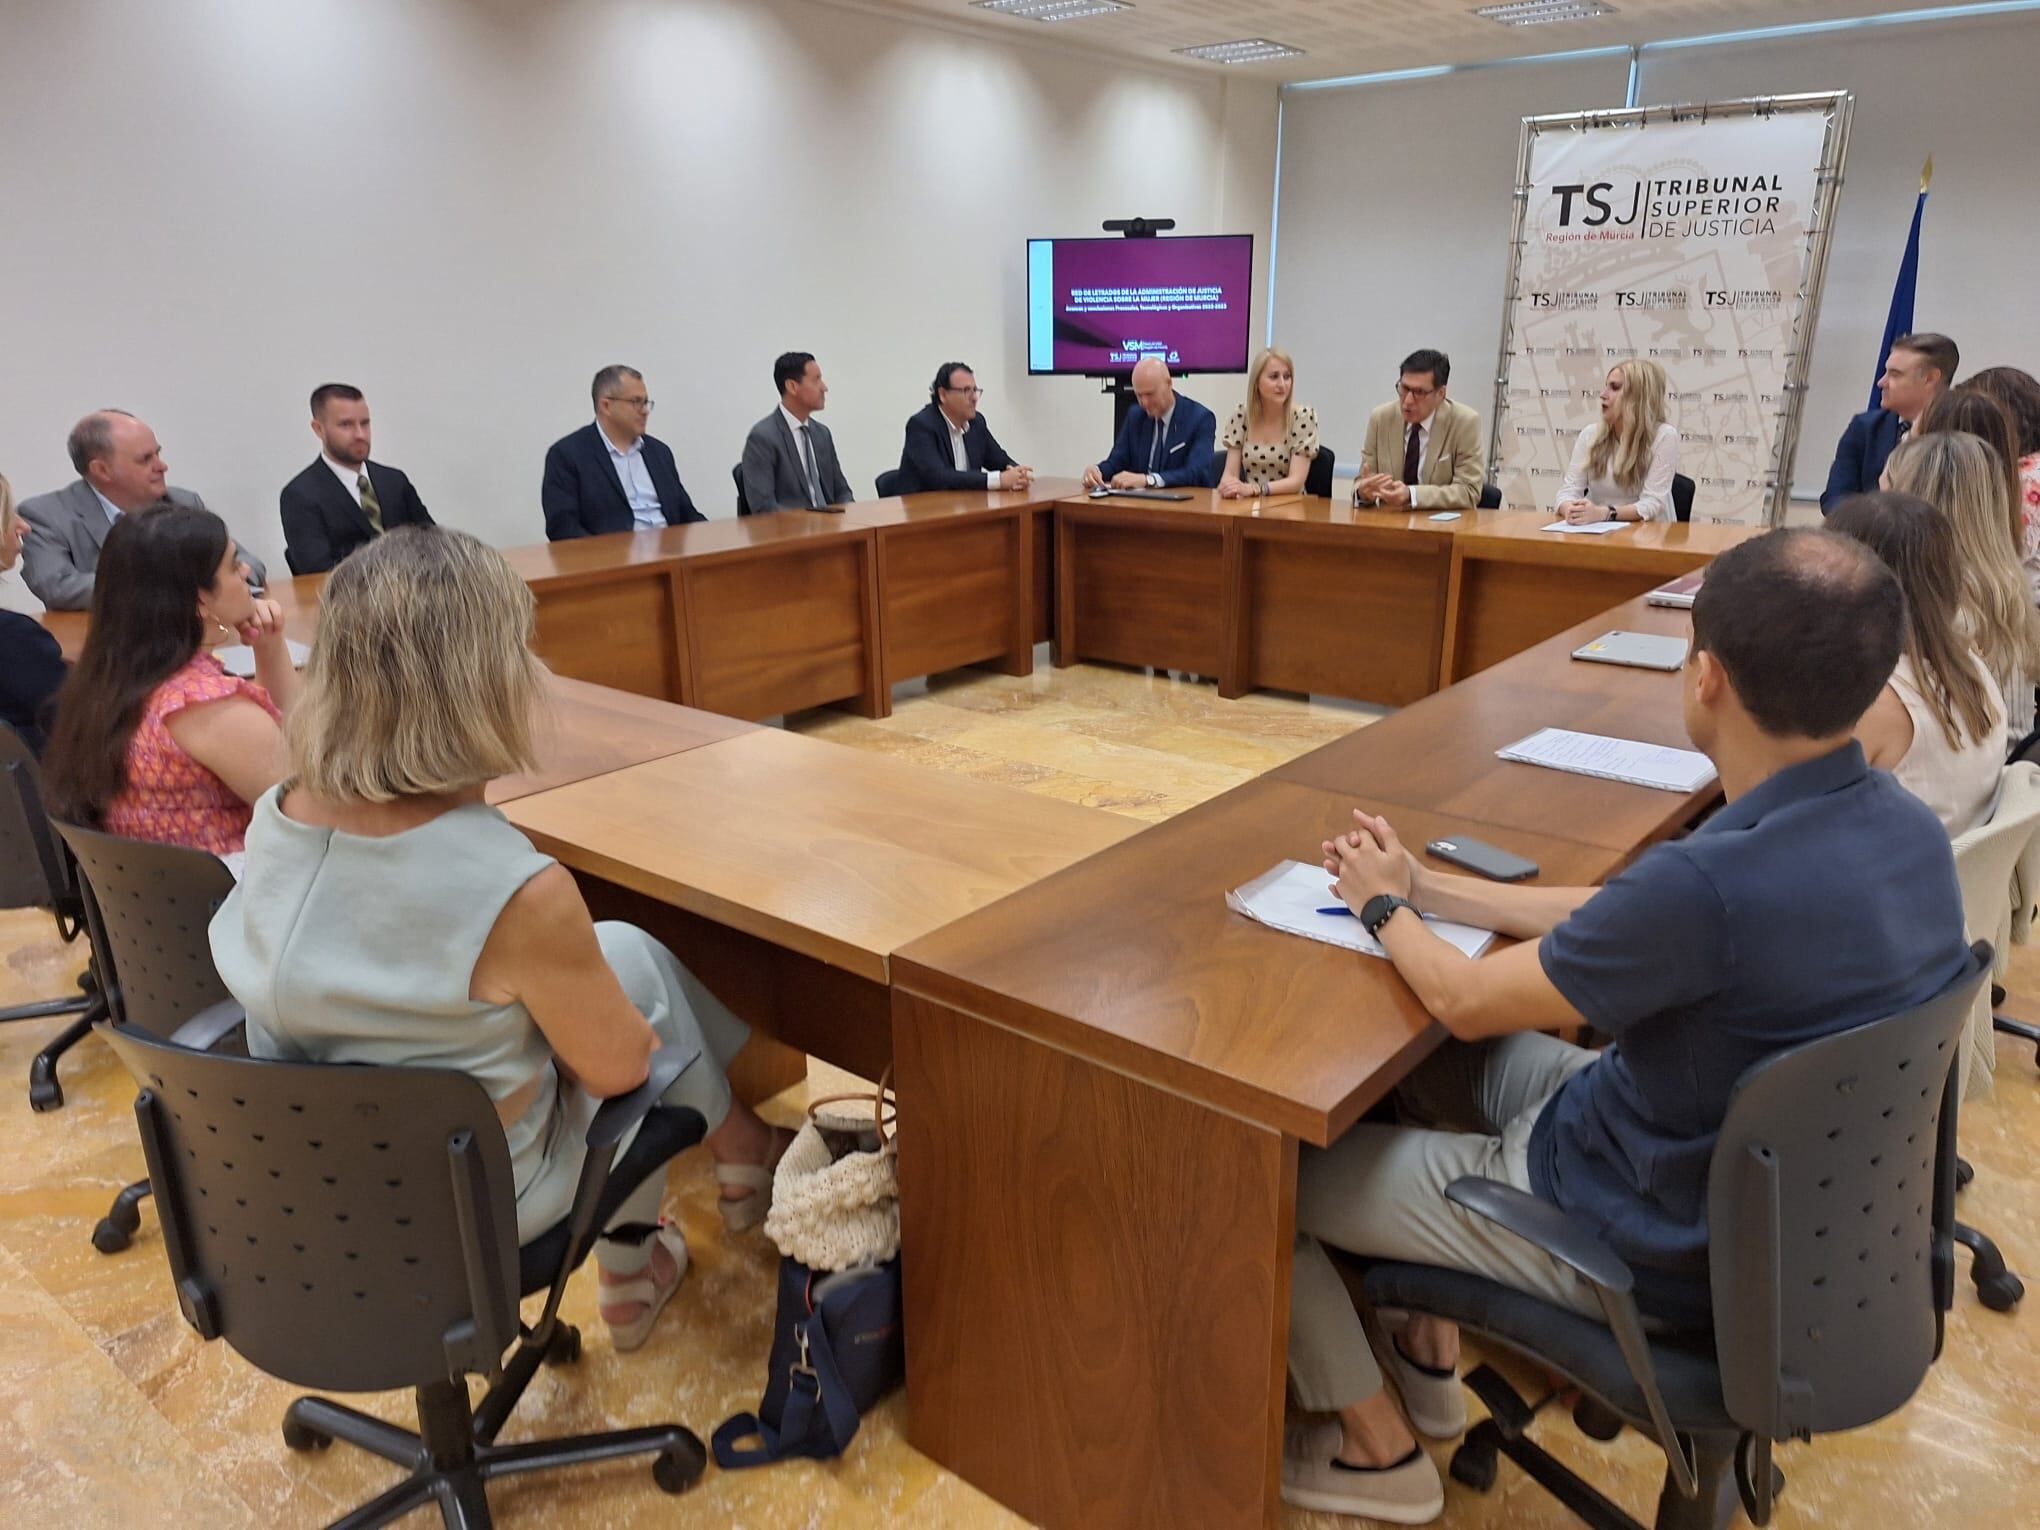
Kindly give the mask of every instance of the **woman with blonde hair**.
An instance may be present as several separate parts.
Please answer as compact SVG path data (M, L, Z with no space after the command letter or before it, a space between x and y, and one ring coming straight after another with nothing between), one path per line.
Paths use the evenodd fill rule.
M1678 464L1679 431L1667 420L1668 380L1662 365L1646 358L1620 361L1608 371L1600 397L1600 420L1581 431L1557 495L1556 512L1571 525L1597 521L1668 521L1675 518L1671 495Z
M1226 454L1219 490L1220 497L1235 498L1301 493L1318 448L1318 422L1314 409L1294 403L1294 363L1285 351L1270 346L1257 357L1250 371L1246 402L1236 407L1221 438Z
M324 588L318 638L288 731L292 773L256 803L244 877L210 926L220 978L247 1010L249 1048L257 1057L461 1068L489 1091L505 1127L514 1174L518 1243L529 1244L567 1216L585 1152L584 1133L598 1102L639 1086L659 1045L700 1053L665 1094L664 1103L699 1113L732 1229L761 1221L773 1162L786 1141L733 1098L725 1070L747 1039L748 1029L655 939L628 924L594 924L573 878L484 800L488 782L528 767L544 674L530 651L534 598L498 552L464 533L407 526L375 540L338 565ZM665 1175L656 1171L623 1198L597 1248L599 1311L620 1351L639 1347L686 1272L687 1245L659 1216Z
M2002 366L1982 369L1965 380L1954 392L1979 394L1996 402L2006 413L2012 428L2011 454L2015 462L2021 522L2022 558L2035 599L2040 602L2040 381L2021 369Z
M15 729L32 752L40 753L44 743L48 707L67 673L58 642L39 622L19 612L0 610L0 720ZM17 512L8 479L0 475L0 573L12 568L18 559L26 525Z
M2035 675L2040 675L2040 614L2032 602L2007 519L2003 471L1987 444L1967 432L1948 431L1917 435L1900 444L1884 468L1883 487L1923 499L1945 514L1961 560L1963 579L1962 613L1966 634L1991 671L2007 704L2008 744L2015 744L2033 727Z

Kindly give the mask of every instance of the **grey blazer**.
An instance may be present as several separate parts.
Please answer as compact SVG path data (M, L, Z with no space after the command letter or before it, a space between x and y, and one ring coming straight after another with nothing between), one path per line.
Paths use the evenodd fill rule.
M746 440L740 470L745 507L751 514L787 508L810 508L802 452L781 410L777 408L751 428ZM809 424L825 504L846 504L855 498L842 469L828 427L811 417Z
M24 500L17 508L30 527L23 546L22 575L31 590L52 610L86 609L90 607L99 552L112 525L98 496L82 478L64 488ZM172 502L206 509L197 493L172 486L166 492ZM257 583L266 582L265 565L241 544L243 555Z

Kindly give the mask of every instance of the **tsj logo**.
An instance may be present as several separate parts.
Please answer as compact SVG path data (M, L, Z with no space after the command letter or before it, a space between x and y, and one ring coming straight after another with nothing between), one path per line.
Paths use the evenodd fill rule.
M1773 174L1638 179L1620 187L1614 180L1551 185L1549 195L1557 201L1555 228L1600 231L1582 237L1685 238L1773 233L1782 202L1782 180Z

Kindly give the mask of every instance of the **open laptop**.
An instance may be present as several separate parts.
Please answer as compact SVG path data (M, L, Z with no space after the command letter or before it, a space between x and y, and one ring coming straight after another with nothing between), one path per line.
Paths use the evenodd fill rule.
M1605 634L1573 651L1573 659L1665 671L1676 671L1684 664L1689 643L1685 637L1615 630Z

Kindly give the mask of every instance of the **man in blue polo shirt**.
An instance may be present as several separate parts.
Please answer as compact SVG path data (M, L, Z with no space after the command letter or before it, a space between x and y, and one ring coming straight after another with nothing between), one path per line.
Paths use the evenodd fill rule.
M1283 1496L1299 1507L1419 1524L1443 1510L1439 1476L1394 1405L1344 1286L1322 1247L1470 1270L1599 1317L1593 1290L1531 1245L1450 1205L1444 1187L1465 1174L1499 1179L1558 1205L1630 1263L1644 1314L1671 1328L1708 1327L1707 1167L1735 1083L1750 1066L1782 1049L1916 1006L1946 987L1966 959L1962 913L1949 842L1936 817L1886 773L1871 771L1851 734L1899 656L1904 603L1894 576L1866 549L1826 532L1782 529L1744 543L1715 560L1693 610L1693 645L1682 679L1686 730L1718 768L1727 804L1689 837L1654 848L1601 889L1512 887L1429 872L1405 852L1387 821L1356 813L1357 829L1323 848L1338 894L1374 933L1418 997L1453 1037L1398 1090L1405 1126L1363 1124L1300 1163L1289 1366L1304 1416L1289 1430ZM1420 1314L1397 1327L1384 1358L1417 1430L1448 1439L1466 1426L1453 1325ZM1517 936L1521 943L1472 961L1428 931L1416 909ZM1597 1055L1544 1033L1585 1022L1615 1038Z

